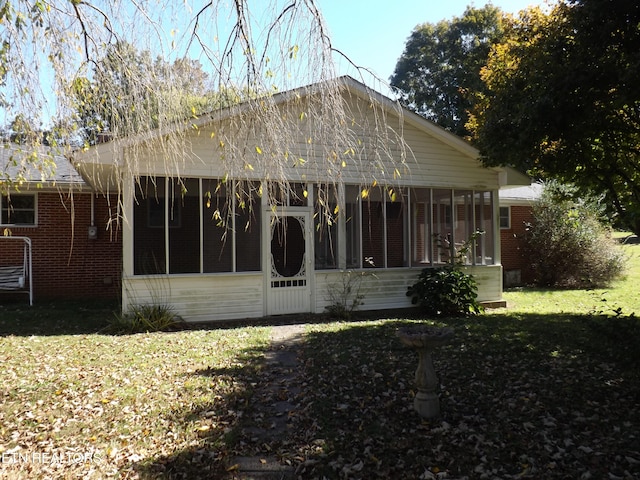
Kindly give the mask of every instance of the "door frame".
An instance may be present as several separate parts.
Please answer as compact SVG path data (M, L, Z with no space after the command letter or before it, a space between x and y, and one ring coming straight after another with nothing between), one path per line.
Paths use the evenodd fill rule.
M311 207L281 207L276 209L267 208L263 211L262 220L263 236L262 234L263 259L264 285L264 296L265 300L264 311L266 316L299 313L309 313L315 311L315 286L313 227L313 213ZM306 285L302 287L273 287L271 242L272 238L272 218L301 217L304 221L303 231L305 247L304 264ZM289 309L281 307L277 297L284 292L294 295L303 307L301 312L297 308Z

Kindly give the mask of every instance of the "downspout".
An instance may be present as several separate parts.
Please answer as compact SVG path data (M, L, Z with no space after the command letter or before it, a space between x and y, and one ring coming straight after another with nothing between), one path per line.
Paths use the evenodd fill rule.
M90 211L90 227L95 227L95 193L92 188L91 196Z

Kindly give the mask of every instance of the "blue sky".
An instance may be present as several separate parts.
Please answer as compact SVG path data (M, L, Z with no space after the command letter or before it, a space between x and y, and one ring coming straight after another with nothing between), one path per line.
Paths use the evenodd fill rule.
M423 23L436 23L441 20L449 20L457 16L461 16L469 5L479 8L490 2L474 2L469 0L317 0L329 29L334 47L340 50L358 65L371 69L383 80L388 81L394 70L397 61L404 49L406 40L416 25ZM509 13L516 13L530 5L541 5L543 0L492 0L492 4ZM350 73L345 65L339 73L343 74Z

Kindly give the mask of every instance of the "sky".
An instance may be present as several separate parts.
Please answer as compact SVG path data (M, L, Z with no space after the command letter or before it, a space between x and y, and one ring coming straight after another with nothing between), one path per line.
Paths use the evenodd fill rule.
M387 81L394 71L396 63L403 51L407 39L416 26L423 23L436 23L442 20L450 20L454 17L461 17L468 5L479 9L489 2L466 0L317 0L332 38L333 46L347 55L354 63L374 71L382 80ZM516 13L530 5L541 5L543 0L494 0L489 3L508 13ZM339 74L349 73L344 65Z
M408 37L416 26L425 22L434 23L462 16L468 5L480 8L488 2L482 0L316 0L316 4L321 10L334 47L342 52L355 64L374 72L378 79L365 75L363 79L348 62L338 56L333 57L338 65L337 75L351 75L384 94L393 96L388 86L377 81L388 82L403 51ZM492 4L509 13L516 13L532 4L541 4L546 0L491 0ZM56 117L54 102L48 100L43 119ZM49 92L53 91L47 76L43 81L43 90ZM250 4L257 6L266 5L265 0L250 0ZM6 122L4 109L0 109L0 123ZM42 69L41 75L48 75L46 69ZM182 5L180 1L175 1L175 5Z

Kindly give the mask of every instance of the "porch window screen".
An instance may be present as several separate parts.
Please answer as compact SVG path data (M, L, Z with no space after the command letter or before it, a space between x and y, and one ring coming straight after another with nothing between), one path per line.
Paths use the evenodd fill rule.
M492 192L484 191L437 189L413 189L410 196L411 222L411 265L419 267L449 263L458 258L468 265L489 265L495 262L494 242L495 234ZM483 234L473 238L476 231L483 231Z
M337 208L339 204L335 187L331 185L316 185L314 188L314 200L316 205L314 212L314 243L315 269L320 270L338 268L338 223L344 214Z
M408 209L407 198L402 198L402 192L396 191L390 191L383 188L366 188L360 188L358 212L357 217L360 222L359 231L347 229L348 233L359 234L358 239L362 253L358 267L363 268L388 268L403 267L408 265L408 226L407 215Z
M134 274L141 275L161 274L166 273L166 249L164 229L166 208L165 195L166 185L163 177L156 178L142 177L136 185L134 201L133 218L134 256Z
M227 185L216 179L142 177L136 187L134 206L134 274L139 275L260 271L260 224L258 188L251 183L247 189L248 196L230 196ZM237 198L233 208L229 208L229 198Z
M232 256L232 236L229 232L233 222L232 210L228 205L227 185L213 179L203 179L201 196L203 215L203 269L204 273L213 272L231 272L233 267Z

